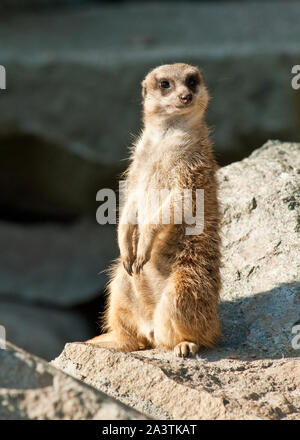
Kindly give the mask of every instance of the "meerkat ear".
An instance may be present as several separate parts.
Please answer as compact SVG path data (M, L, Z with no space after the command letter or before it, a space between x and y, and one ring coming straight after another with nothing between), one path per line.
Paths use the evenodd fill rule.
M146 84L145 79L144 82L143 80L141 84L142 86L142 98L145 99L147 92Z

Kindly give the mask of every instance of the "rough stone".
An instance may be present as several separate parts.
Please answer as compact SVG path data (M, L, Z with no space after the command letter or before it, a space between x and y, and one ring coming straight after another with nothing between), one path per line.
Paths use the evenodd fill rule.
M5 222L0 222L0 246L2 250L0 257L0 296L12 299L21 299L38 303L62 306L70 306L85 302L99 295L108 280L103 272L107 265L116 255L115 226L99 226L95 221L83 220L66 225L48 223L23 225Z
M7 343L6 350L0 350L0 420L26 420L30 419L49 420L85 420L89 419L98 420L108 420L113 419L117 420L146 419L143 415L127 407L119 402L65 374L42 360L19 349L11 344Z
M126 165L122 161L127 155L127 146L132 142L131 133L137 133L140 126L140 91L138 86L146 71L163 62L186 61L202 66L212 97L208 118L212 125L218 157L222 164L241 158L270 138L300 139L299 123L300 93L291 87L291 67L299 63L300 49L299 8L297 2L286 1L273 6L272 2L180 4L172 4L172 17L168 3L160 3L105 5L36 13L8 14L1 25L0 34L1 62L7 69L7 90L1 92L0 109L1 113L0 142L1 147L0 182L8 190L1 193L0 207L56 215L73 215L95 211L94 198L97 190L113 183L114 176Z
M201 351L196 359L177 360L171 353L163 353L153 350L126 354L100 348L87 344L67 344L61 355L54 361L54 365L153 417L177 419L298 419L300 412L300 348L294 340L293 328L300 321L300 278L299 235L300 144L292 144L270 141L248 158L219 170L220 193L223 215L222 231L223 247L222 290L220 308L220 315L223 326L223 338L215 348Z
M106 393L151 417L162 419L244 419L298 419L300 412L300 358L294 359L245 361L228 359L220 359L216 362L210 362L203 358L181 360L168 353L160 353L155 350L130 353L121 353L87 344L67 344L62 354L53 363L56 367Z
M291 330L300 317L300 189L300 144L291 144L272 141L256 151L248 158L219 170L220 196L223 212L222 236L223 244L223 267L222 271L223 287L221 297L221 315L224 327L224 339L228 349L241 352L241 346L248 352L253 351L258 356L293 356L295 352L291 345Z

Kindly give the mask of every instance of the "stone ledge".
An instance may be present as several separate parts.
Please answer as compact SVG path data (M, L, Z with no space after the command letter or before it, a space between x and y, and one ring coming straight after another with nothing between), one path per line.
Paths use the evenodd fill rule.
M189 420L202 419L295 419L299 417L300 399L298 391L300 384L300 359L244 361L227 359L211 362L206 361L203 356L193 359L182 360L174 357L172 353L163 353L153 350L126 354L82 343L67 344L62 354L51 363L58 368L138 410L152 417L160 419L184 419Z
M22 420L26 419L53 420L84 420L88 419L99 420L111 420L146 419L142 415L100 392L58 370L44 361L18 348L8 342L5 350L0 350L0 420Z

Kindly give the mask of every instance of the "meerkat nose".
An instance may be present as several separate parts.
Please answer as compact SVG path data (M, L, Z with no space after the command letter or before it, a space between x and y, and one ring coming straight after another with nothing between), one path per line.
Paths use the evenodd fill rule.
M179 97L182 103L187 104L191 102L192 100L192 95L190 92L189 94L181 95L179 96L181 97Z

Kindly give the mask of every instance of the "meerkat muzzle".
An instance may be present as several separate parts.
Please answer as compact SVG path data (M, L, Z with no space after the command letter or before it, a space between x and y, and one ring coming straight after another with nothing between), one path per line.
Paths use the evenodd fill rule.
M192 95L190 92L189 94L181 95L179 97L180 101L184 104L189 104L192 100Z

